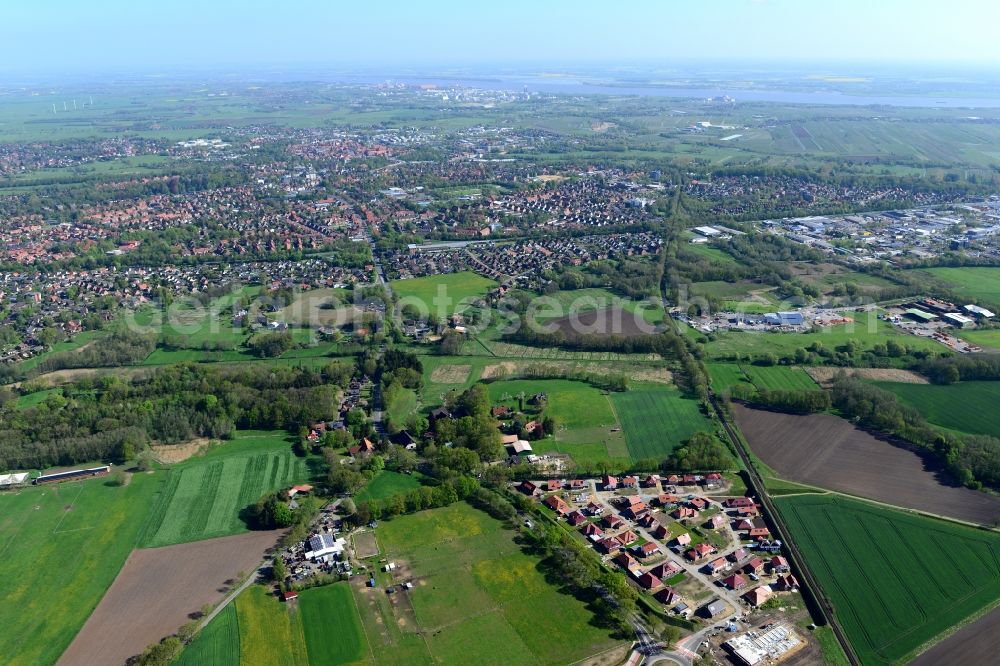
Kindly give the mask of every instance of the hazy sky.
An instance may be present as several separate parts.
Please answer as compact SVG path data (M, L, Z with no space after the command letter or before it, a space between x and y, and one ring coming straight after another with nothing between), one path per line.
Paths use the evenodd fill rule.
M389 66L434 64L594 62L712 60L851 61L895 61L1000 65L1000 42L995 33L1000 20L1000 0L446 0L278 0L0 0L0 18L4 27L0 47L0 68L10 71L70 71L202 66L331 64Z

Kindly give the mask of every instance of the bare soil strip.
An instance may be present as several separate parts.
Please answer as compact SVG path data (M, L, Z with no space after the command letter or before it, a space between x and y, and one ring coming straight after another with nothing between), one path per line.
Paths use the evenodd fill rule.
M160 548L133 551L116 579L85 624L58 662L60 666L89 666L95 664L123 664L128 658L141 652L149 645L174 632L205 604L215 604L224 598L227 583L241 573L250 573L264 557L266 551L276 544L281 531L255 532Z
M435 368L432 372L430 378L431 382L442 384L455 384L464 383L467 381L471 371L471 365L467 364L455 364L453 365L442 365Z
M672 374L669 369L662 367L634 365L630 366L620 363L564 361L505 361L499 363L487 365L482 369L481 379L494 379L506 377L516 378L521 372L528 370L543 374L547 371L554 376L567 372L581 372L623 374L636 381L643 381L672 384Z
M840 371L844 372L849 376L879 381L920 384L928 384L929 382L926 378L912 371L900 369L876 368L846 368L824 367L807 367L806 371L820 386L829 386Z
M204 450L210 444L210 440L206 438L197 438L184 443L169 445L156 445L150 447L154 458L159 462L163 464L174 464L182 462Z
M734 404L732 408L736 421L756 455L784 479L867 498L893 505L976 524L993 526L1000 518L1000 498L955 485L931 458L898 446L855 427L846 420L827 414L801 416L765 411Z

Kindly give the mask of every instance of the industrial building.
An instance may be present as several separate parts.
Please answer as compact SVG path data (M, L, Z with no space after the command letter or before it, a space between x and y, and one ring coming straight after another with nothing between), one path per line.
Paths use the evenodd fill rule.
M722 645L732 653L736 661L747 666L753 666L770 660L777 661L801 644L801 640L795 635L793 631L783 624L776 624L764 631L750 631L727 641Z

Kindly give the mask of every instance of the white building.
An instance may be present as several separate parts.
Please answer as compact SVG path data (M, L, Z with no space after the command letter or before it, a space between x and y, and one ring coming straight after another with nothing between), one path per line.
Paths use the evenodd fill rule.
M25 483L28 477L28 473L21 472L21 473L0 474L0 488L16 486Z
M319 534L311 537L308 541L308 546L309 550L304 554L307 559L318 559L327 558L330 556L339 556L344 550L346 546L346 541L342 538L334 539L333 535L325 534Z

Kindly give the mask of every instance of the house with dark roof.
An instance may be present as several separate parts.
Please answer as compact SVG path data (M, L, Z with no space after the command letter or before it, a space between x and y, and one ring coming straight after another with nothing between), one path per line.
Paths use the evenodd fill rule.
M636 579L638 583L643 589L648 590L655 589L663 585L661 580L647 571L639 575Z

